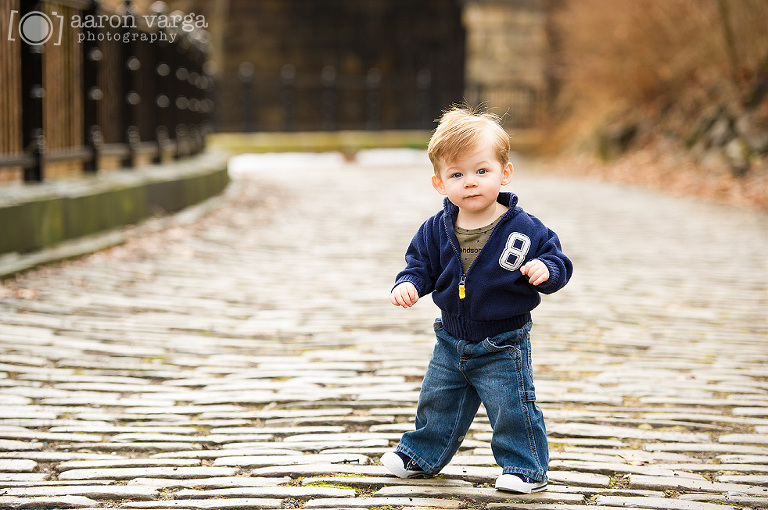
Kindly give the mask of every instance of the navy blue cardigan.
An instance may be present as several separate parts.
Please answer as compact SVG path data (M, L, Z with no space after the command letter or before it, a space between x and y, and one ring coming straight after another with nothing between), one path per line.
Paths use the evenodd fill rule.
M447 331L458 338L474 342L522 327L530 320L530 311L541 302L539 293L550 294L562 288L568 281L572 273L572 262L563 253L557 235L517 205L518 198L514 194L502 192L496 201L509 207L472 265L465 274L462 266L459 243L453 229L458 207L446 198L442 210L422 224L412 241L405 255L407 267L397 275L395 286L405 282L413 283L421 297L431 292L434 301L441 310L443 326ZM551 275L547 281L537 286L531 285L519 269L531 259L540 259L547 267Z

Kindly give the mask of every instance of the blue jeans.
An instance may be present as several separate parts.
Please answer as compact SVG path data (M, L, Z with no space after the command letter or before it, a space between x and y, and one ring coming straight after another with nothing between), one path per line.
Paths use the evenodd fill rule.
M535 391L532 378L530 335L531 322L522 328L474 343L457 339L442 328L439 318L435 323L437 342L421 388L415 421L415 430L404 433L396 450L410 456L426 473L435 474L448 464L457 451L475 416L481 401L485 406L493 432L491 444L494 457L505 473L521 474L541 482L546 481L549 458L547 438L542 412L535 404Z

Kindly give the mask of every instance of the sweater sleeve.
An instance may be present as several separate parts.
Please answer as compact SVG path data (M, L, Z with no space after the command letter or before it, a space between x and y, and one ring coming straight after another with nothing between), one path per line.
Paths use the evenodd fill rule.
M394 287L402 283L407 282L413 283L418 292L420 297L430 293L434 288L434 281L432 267L429 252L430 243L429 238L431 234L430 220L421 225L421 226L416 234L413 238L405 254L406 268L397 275Z
M551 230L546 228L546 234L541 241L535 257L543 262L548 268L550 275L549 280L535 287L539 292L545 294L550 294L559 290L567 284L573 272L573 266L571 260L563 253L559 239L556 233Z

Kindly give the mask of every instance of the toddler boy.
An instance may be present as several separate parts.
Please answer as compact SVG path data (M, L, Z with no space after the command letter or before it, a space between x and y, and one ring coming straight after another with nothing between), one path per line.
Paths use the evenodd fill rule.
M499 190L511 180L513 165L509 162L510 141L497 116L457 106L443 115L427 149L435 172L431 183L439 193L446 196L443 209L421 225L405 255L407 267L397 275L390 299L394 305L411 308L421 296L431 293L442 314L434 323L437 342L423 381L415 419L415 430L404 433L395 451L384 454L380 462L401 478L438 473L454 457L482 401L493 430L491 445L494 456L503 471L494 484L500 490L521 493L539 492L547 487L548 447L542 412L535 403L530 344L531 310L540 303L540 293L550 294L565 286L572 273L572 262L563 254L557 235L517 205L518 196Z

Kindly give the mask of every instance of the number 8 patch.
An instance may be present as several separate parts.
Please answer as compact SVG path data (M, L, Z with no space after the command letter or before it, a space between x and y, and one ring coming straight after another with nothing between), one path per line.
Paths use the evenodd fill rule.
M508 237L505 248L499 259L499 263L502 268L511 271L515 271L522 266L528 253L531 243L529 237L519 232L513 232Z

